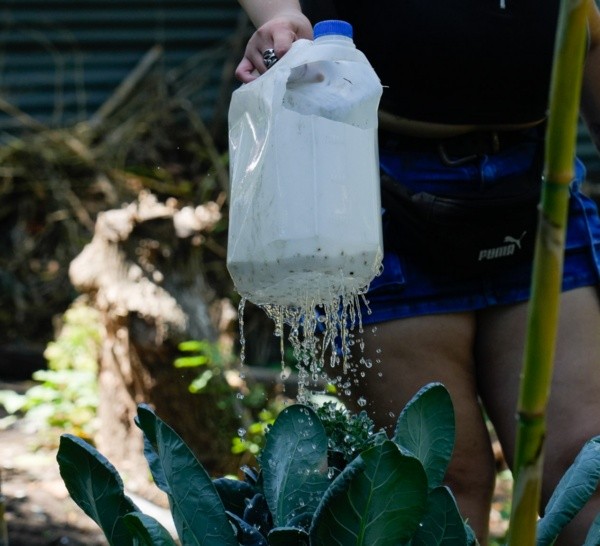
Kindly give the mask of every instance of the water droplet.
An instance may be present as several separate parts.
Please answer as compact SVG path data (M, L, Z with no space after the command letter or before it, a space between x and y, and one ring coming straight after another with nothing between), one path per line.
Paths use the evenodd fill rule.
M288 361L285 357L284 336L291 346L298 372L298 394L295 400L300 403L309 403L310 387L321 382L332 383L326 371L329 368L341 370L346 378L350 373L357 377L360 372L352 361L353 353L362 354L364 349L362 317L364 310L370 311L365 294L368 287L348 288L345 279L334 279L327 290L322 290L319 284L312 281L304 284L296 283L281 290L281 297L295 303L289 306L273 304L259 305L274 323L274 333L280 340L280 353L282 366L281 379L285 381L291 376L291 370L284 363ZM245 356L244 318L243 316L246 299L242 298L238 308L242 362ZM342 383L341 379L333 383L339 390L349 396L351 383L346 379Z
M357 404L361 407L362 407L366 406L367 402L365 398L364 397L361 397L357 400Z

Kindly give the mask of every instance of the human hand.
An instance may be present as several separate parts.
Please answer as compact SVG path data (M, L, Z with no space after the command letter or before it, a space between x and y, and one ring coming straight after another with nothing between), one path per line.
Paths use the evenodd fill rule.
M290 48L293 42L301 38L312 39L313 35L312 26L308 19L300 12L293 11L278 16L268 21L257 29L248 42L244 57L237 67L235 73L236 77L244 83L249 83L265 72L267 68L264 63L263 56L264 50L273 49L277 58L281 58Z

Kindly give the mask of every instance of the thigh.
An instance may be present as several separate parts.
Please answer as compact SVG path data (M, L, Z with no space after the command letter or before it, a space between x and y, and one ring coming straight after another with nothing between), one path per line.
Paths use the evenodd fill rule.
M563 296L561 319L557 345L553 379L547 417L548 432L545 459L545 470L547 477L544 481L543 495L546 500L585 442L594 436L600 435L600 307L598 303L598 292L594 286L570 291ZM595 500L596 511L600 508L599 499Z
M475 325L472 313L456 313L407 318L366 326L362 335L364 348L353 355L356 362L363 361L358 366L359 372L351 389L349 403L361 400L367 402L363 407L379 425L391 429L404 406L419 389L431 382L442 382L450 392L460 412L463 401L476 401L476 386L472 353Z
M548 478L545 485L546 497L587 438L600 434L600 310L596 287L583 287L562 294L552 385L547 411L546 467ZM478 376L481 395L500 438L507 459L512 462L517 421L516 413L527 323L527 303L481 312L478 322L477 356Z
M463 517L468 518L482 545L486 543L491 498L495 475L495 465L487 428L482 416L476 385L473 355L475 324L473 312L417 317L387 322L365 328L365 345L363 357L371 360L372 365L361 367L358 384L352 388L352 399L364 398L367 404L356 409L366 409L378 426L386 426L391 434L400 411L421 387L431 382L442 382L448 390L454 405L456 428L456 438L453 456L445 479L456 497Z

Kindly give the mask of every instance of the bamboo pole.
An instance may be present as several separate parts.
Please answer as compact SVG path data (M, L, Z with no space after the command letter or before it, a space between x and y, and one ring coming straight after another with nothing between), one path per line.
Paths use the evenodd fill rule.
M536 526L540 505L542 472L546 426L546 408L550 393L554 359L568 210L569 186L574 174L573 170L585 45L587 14L593 0L562 0L558 25L550 94L550 109L547 129L543 184L533 269L531 301L529 305L528 328L518 406L518 424L515 454L513 496L509 532L509 546L535 546Z

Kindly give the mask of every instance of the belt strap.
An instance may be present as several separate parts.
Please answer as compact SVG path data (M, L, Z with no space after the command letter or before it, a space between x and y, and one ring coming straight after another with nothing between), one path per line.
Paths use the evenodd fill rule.
M416 152L437 153L442 162L450 166L460 165L474 160L484 155L494 155L523 141L530 129L521 129L510 131L478 131L445 138L424 138L402 135L380 130L379 135L380 148L386 150L394 152L411 151Z

